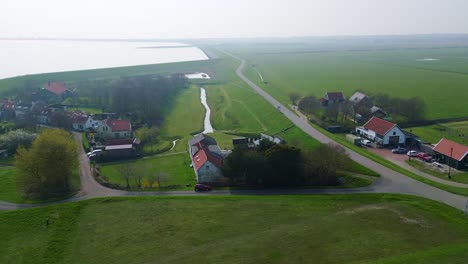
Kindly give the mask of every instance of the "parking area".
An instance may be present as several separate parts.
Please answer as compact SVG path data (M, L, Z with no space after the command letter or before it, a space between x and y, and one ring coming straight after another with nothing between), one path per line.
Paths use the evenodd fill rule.
M367 150L382 157L402 167L414 172L424 172L419 169L413 166L409 165L406 161L410 160L405 152L405 154L398 154L392 153L392 150L387 148L376 148L368 147ZM437 163L441 166L435 166L430 162L425 162L416 157L412 157L411 159L420 163L421 167L438 173L448 173L449 169L447 165L442 163ZM455 174L459 172L453 168L450 170ZM415 150L419 152L419 150L415 149L407 149L410 150Z

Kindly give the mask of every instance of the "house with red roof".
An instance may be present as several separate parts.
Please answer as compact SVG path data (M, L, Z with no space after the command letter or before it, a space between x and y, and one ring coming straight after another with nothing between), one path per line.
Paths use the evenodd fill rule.
M345 97L343 92L327 92L324 97L319 100L322 106L327 106L331 104L340 103L345 101Z
M433 150L435 158L439 161L445 163L450 166L457 169L462 170L468 170L468 146L463 145L453 141L443 138L434 146Z
M103 119L102 125L97 128L97 133L98 131L99 136L105 139L110 139L127 138L132 137L132 128L130 120L105 119L104 121Z
M0 116L2 120L10 120L15 118L15 102L6 100L8 101L4 101L0 109Z
M51 82L49 81L42 86L40 90L41 94L43 98L49 101L60 101L64 99L69 96L71 92L67 89L67 87L66 83L62 82Z
M379 145L384 146L395 146L404 145L406 141L406 135L402 129L397 125L393 123L374 116L366 123L361 127L356 128L357 134L374 142Z
M79 110L76 110L71 113L72 124L72 128L75 130L80 131L84 131L86 127L87 121L88 123L89 116L87 115L83 112Z
M189 141L189 151L192 162L193 168L197 177L197 183L210 183L217 182L223 178L221 168L224 162L224 156L221 150L213 138L203 134L195 136L192 140Z

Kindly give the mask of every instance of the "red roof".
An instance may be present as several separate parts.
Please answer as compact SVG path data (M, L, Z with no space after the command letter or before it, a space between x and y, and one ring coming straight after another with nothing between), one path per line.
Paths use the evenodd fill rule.
M468 154L468 146L463 145L443 138L436 145L433 149L434 151L449 157L451 156L454 159L460 161L464 159Z
M85 124L87 122L88 118L88 116L84 115L77 114L73 114L72 117L72 123L77 124Z
M13 109L15 102L11 102L11 101L9 102L5 102L2 107L4 109Z
M374 116L363 126L364 128L369 130L374 131L378 134L382 136L383 136L395 126L397 125L395 124L390 122L379 118Z
M46 83L44 86L45 89L55 94L60 95L64 93L67 89L66 90L66 85L65 83L57 82L48 82L50 83Z
M334 101L343 100L344 100L344 96L343 92L327 92L325 98L326 96L326 99Z
M130 131L131 129L131 125L129 120L118 120L108 119L107 118L106 123L110 128L112 131L113 132L126 131Z
M211 154L210 153L209 151L202 148L193 156L193 159L194 167L197 171L208 161L212 163L212 164L218 168L220 168L223 164L223 160Z

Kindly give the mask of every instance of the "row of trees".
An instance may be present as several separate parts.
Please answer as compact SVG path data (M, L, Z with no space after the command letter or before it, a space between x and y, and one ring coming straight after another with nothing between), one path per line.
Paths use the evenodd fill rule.
M378 93L380 94L371 95L368 100L363 103L356 105L347 100L338 104L331 104L324 108L322 114L322 119L327 118L335 122L339 122L340 118L344 123L348 117L352 117L355 113L360 114L365 121L372 117L371 107L375 105L379 107L398 121L411 123L412 122L420 121L425 119L427 106L423 98L419 97L403 98ZM302 111L309 114L317 114L321 108L319 100L314 96L308 96L302 97L296 93L291 93L289 96L291 101Z
M68 193L73 190L72 181L72 177L78 173L78 149L73 137L69 132L59 129L46 129L33 141L30 149L23 146L18 148L15 163L17 170L17 185L20 191L28 198L39 198L43 199Z
M224 175L228 177L235 183L239 183L244 182L251 186L298 186L311 185L320 186L335 185L339 184L338 171L344 169L348 160L343 148L336 145L321 145L310 152L306 153L295 147L288 145L275 145L265 142L260 147L255 150L251 150L240 148L234 149L232 154L227 157L222 168Z
M137 166L133 163L127 162L120 165L119 171L121 176L125 183L125 189L131 189L131 186L135 186L136 188L141 190L146 187L153 188L157 183L157 188L160 189L166 184L169 179L169 175L163 172L148 173L146 166Z
M181 75L172 75L168 77L156 76L147 76L125 77L117 80L95 81L83 81L78 84L79 89L78 92L79 98L74 98L81 103L99 106L105 110L115 112L121 115L131 114L133 121L151 125L158 124L162 118L164 109L172 97L181 89L187 87L187 79Z

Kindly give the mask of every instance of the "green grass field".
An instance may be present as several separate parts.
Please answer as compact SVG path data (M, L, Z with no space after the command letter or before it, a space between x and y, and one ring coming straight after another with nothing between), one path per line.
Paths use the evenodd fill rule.
M287 50L288 44L277 44L266 52L254 47L227 47L249 61L249 66L245 71L246 75L262 87L273 96L284 103L289 103L288 93L293 92L298 92L303 95L311 94L321 98L327 91L343 91L349 97L357 90L372 93L386 93L394 96L405 97L420 96L424 98L428 107L427 118L432 119L463 117L468 116L468 109L465 102L468 97L468 90L465 85L468 81L468 59L463 59L461 55L468 49L423 49L380 51L364 51L312 52L291 45ZM251 65L255 66L268 84L264 85ZM419 61L423 58L435 58L440 59L435 61Z
M17 191L16 187L15 172L15 168L13 167L0 167L0 200L5 201L15 202L19 202L22 201L22 197L20 193L18 192Z
M465 263L468 256L468 222L461 212L444 205L424 199L409 196L369 194L349 195L202 197L147 197L99 199L10 212L0 212L0 229L2 233L2 246L0 252L0 263L236 263L445 263Z
M145 179L151 175L162 172L168 174L168 180L164 184L162 189L193 189L193 185L196 183L195 178L195 174L193 170L190 166L191 162L188 153L174 154L174 155L158 157L159 156L150 157L137 160L114 163L102 164L100 165L101 175L105 176L109 182L125 187L126 183L120 172L122 164L128 162L134 164L136 167L145 171ZM135 180L130 181L131 190L138 190ZM146 186L146 190L154 190L156 189Z
M406 129L420 137L423 141L435 144L439 142L443 138L445 138L468 146L468 121L461 121L463 122L458 122L444 123L428 126L414 127Z
M7 167L0 167L0 201L4 201L16 203L39 203L50 202L60 200L67 198L76 193L79 189L80 185L80 181L78 172L77 170L71 179L72 191L69 195L65 196L56 197L45 200L38 200L26 199L22 194L17 188L16 181L16 168L9 166Z

